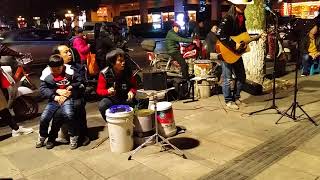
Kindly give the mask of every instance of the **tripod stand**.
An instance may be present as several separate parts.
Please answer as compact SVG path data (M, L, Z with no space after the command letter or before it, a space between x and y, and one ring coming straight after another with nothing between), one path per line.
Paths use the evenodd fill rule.
M273 93L272 100L272 104L271 106L257 111L251 112L248 114L250 115L261 112L273 109L279 114L282 114L280 110L278 108L275 103L276 95L276 88L275 84L276 74L277 56L276 49L273 53L273 70L272 74L273 82L273 86L272 95ZM277 47L278 43L279 36L278 29L278 17L274 14L273 14L275 18L275 27L274 25L275 31L275 47Z
M169 140L165 138L160 135L158 131L157 111L157 101L158 103L157 94L161 92L155 91L152 90L150 94L148 94L148 96L153 98L154 109L155 115L155 126L156 130L155 134L154 134L147 139L144 143L139 146L129 155L128 160L131 160L133 155L137 152L154 138L155 138L156 142L155 144L156 144L160 143L158 139L159 138L162 140L161 145L161 149L162 147L165 151L166 150L165 146L170 146L175 150L185 159L186 159L186 157L184 153L179 149L168 141ZM166 92L172 88L163 91L165 91Z
M307 114L305 110L301 107L297 101L298 84L297 80L298 75L298 71L301 63L300 62L299 56L300 52L298 52L298 57L295 70L295 78L294 95L294 100L291 106L285 111L284 112L280 118L276 121L276 125L282 118L282 117L286 115L287 116L293 120L295 121L297 119L296 116L296 109L297 107L307 116L309 121L311 122L316 126L318 126L316 122ZM292 110L290 114L288 114L288 112L290 109Z

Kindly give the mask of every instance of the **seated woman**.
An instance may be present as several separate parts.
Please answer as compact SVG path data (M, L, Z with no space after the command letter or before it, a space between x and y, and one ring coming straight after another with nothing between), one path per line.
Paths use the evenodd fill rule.
M128 66L125 61L124 55L124 51L118 48L113 50L107 54L106 58L108 66L102 70L99 75L97 87L97 94L103 97L99 104L99 110L104 120L106 120L105 113L107 109L113 105L128 104L132 104L135 95L137 90L137 84L136 79L133 75L132 71Z
M316 21L311 21L306 27L306 32L301 41L301 48L300 46L301 52L301 57L302 61L303 71L301 76L305 76L309 75L310 68L314 60L318 60L320 55L319 39L318 30L318 26Z

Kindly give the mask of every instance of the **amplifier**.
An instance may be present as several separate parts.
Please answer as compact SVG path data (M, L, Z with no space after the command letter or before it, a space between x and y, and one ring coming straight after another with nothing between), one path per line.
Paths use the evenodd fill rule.
M167 89L167 77L166 72L160 71L156 71L158 72L147 72L143 73L143 86L144 90L157 90L155 91L163 90Z

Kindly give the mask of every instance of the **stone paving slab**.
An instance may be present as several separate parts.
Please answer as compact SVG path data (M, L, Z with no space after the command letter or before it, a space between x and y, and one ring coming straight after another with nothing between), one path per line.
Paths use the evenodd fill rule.
M69 165L67 164L62 164L45 170L27 177L28 180L44 180L42 179L51 180L63 179L74 180L86 180L88 179Z
M311 174L305 173L307 172L296 170L298 169L293 169L289 167L276 163L264 171L260 174L255 177L254 180L284 180L288 179L293 180L316 180L317 178L318 177Z
M107 180L140 180L144 179L161 180L169 180L171 179L164 175L144 165L140 164L124 172L110 178Z
M96 103L89 104L88 123L91 132L95 132L94 139L88 147L81 147L71 152L68 145L58 146L51 150L33 148L37 138L37 133L15 138L10 138L0 142L0 178L10 176L16 179L129 179L196 179L217 172L228 172L221 177L216 173L218 179L246 179L320 179L320 156L319 145L320 139L319 131L306 119L295 122L285 116L278 125L274 124L279 117L273 110L251 116L247 113L270 106L272 101L264 101L272 96L268 95L256 97L243 93L242 99L249 104L238 111L226 111L222 95L215 96L195 102L185 104L181 101L173 103L173 107L177 126L182 126L186 128L186 132L170 138L171 142L183 150L188 159L184 159L171 152L160 152L160 146L149 146L142 149L136 154L131 161L127 160L129 153L118 154L110 152L109 140L104 141L100 146L94 148L96 144L109 135L108 131L97 109ZM319 106L320 107L319 75L300 79L301 88L298 95L298 99L308 113L316 120L320 120ZM276 101L281 110L288 108L292 102L292 89L276 95L282 98Z

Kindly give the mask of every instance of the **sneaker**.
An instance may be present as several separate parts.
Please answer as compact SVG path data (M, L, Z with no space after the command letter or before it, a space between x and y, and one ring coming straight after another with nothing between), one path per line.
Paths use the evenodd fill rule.
M78 136L72 136L74 137L70 137L70 149L73 150L77 148L78 146Z
M56 142L58 142L62 144L69 144L69 141L67 139L60 137L59 136L56 140Z
M38 141L36 143L36 148L40 148L44 146L45 144L46 137L43 137L39 136Z
M242 100L238 99L235 101L235 103L236 105L241 106L246 106L246 103L243 103Z
M237 104L235 104L235 102L230 101L226 103L226 105L229 109L234 110L238 110L239 108Z
M54 141L50 140L48 140L46 144L46 149L51 149L55 146L54 142L55 143Z
M17 137L17 136L29 134L33 132L33 129L31 128L25 128L21 126L20 125L18 130L12 130L12 137Z
M90 144L90 140L88 136L84 136L82 139L82 146L88 146L86 145Z

